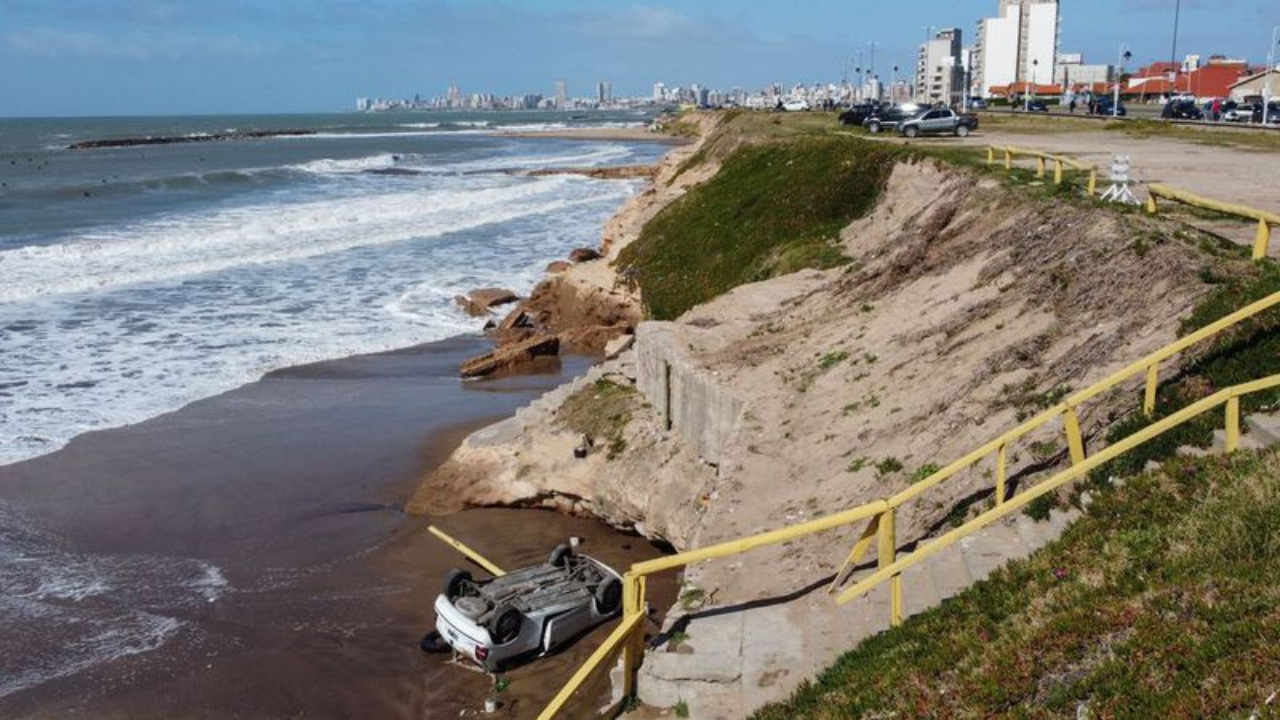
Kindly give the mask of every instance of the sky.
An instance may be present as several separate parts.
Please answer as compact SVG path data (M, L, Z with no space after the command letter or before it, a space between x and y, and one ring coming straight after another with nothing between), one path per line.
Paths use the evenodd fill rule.
M590 96L597 80L611 81L616 95L648 94L653 83L753 89L774 83L839 81L846 64L869 66L874 42L876 71L887 81L894 65L908 69L929 27L960 27L971 45L977 19L995 14L998 0L667 0L648 2L555 0L0 0L0 116L131 115L334 111L351 109L357 96L398 98L442 95L451 82L469 92L552 94L555 78L566 78L571 95ZM1175 0L1062 0L1061 51L1083 52L1087 63L1113 63L1122 42L1132 48L1135 65L1171 57ZM1272 27L1280 24L1278 0L1182 0L1178 53L1223 54L1264 63Z

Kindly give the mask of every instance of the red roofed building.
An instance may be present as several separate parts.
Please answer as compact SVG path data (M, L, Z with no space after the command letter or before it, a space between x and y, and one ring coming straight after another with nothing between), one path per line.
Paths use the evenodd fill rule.
M1141 69L1129 79L1128 88L1122 91L1126 96L1155 97L1187 94L1200 99L1225 98L1229 96L1231 87L1250 74L1247 63L1213 56L1206 65L1189 72L1182 72L1179 64L1166 62L1156 63ZM1174 81L1174 69L1179 71Z

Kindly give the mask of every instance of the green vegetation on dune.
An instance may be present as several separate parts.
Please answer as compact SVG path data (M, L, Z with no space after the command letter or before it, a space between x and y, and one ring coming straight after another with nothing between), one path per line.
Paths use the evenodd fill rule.
M1134 477L1124 487L1106 490L1062 539L1029 559L1013 563L942 606L908 620L903 626L869 639L787 700L759 711L757 718L946 717L1168 717L1275 716L1267 698L1280 687L1280 454L1270 453L1169 461L1163 471Z
M1224 388L1260 379L1280 372L1280 308L1272 308L1211 341L1175 376L1158 387L1155 415L1148 420L1135 406L1133 413L1113 426L1107 436L1108 443L1117 442L1199 400ZM1201 301L1182 325L1182 334L1189 334L1247 305L1280 291L1280 266L1269 261L1248 267L1245 275L1226 280ZM1150 461L1161 461L1173 456L1179 446L1207 447L1212 443L1213 431L1224 425L1220 413L1209 413L1172 430L1101 468L1093 474L1092 482L1096 484L1111 476L1124 476L1138 472ZM1244 412L1273 409L1280 401L1280 391L1269 391L1243 397L1241 403Z
M900 151L890 145L837 136L811 136L735 150L715 176L694 188L647 223L640 238L623 251L620 264L636 268L644 300L651 317L668 320L737 286L806 268L829 268L850 262L837 246L838 232L853 220L871 211Z

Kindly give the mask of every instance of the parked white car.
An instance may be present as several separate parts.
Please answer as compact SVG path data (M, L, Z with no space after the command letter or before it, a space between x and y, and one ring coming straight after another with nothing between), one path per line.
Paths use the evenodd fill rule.
M424 650L442 641L457 654L473 661L489 672L497 672L518 660L548 654L619 613L622 599L622 578L616 571L596 559L573 552L568 546L561 545L552 551L546 563L514 571L494 579L474 580L469 572L456 569L448 576L434 606L437 615L436 632L423 639Z
M782 107L784 111L791 112L811 111L811 107L807 100L801 99L796 100L790 100L783 103Z

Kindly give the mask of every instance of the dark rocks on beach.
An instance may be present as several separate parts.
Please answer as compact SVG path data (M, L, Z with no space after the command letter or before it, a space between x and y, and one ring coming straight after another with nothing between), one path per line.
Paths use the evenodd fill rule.
M517 301L520 297L510 290L498 288L484 288L473 290L466 296L455 296L455 302L459 307L473 317L484 317L490 314L491 310L496 307Z
M497 348L492 352L465 362L461 366L462 377L483 377L500 371L512 369L543 356L554 356L559 353L560 341L556 335L539 335L516 343Z
M82 141L69 145L68 150L126 147L204 142L262 139L277 137L314 135L318 132L314 130L269 130L265 131L253 131L188 135L109 139Z
M599 259L603 256L597 250L590 248L577 248L570 252L568 258L572 263L580 263L594 261Z

